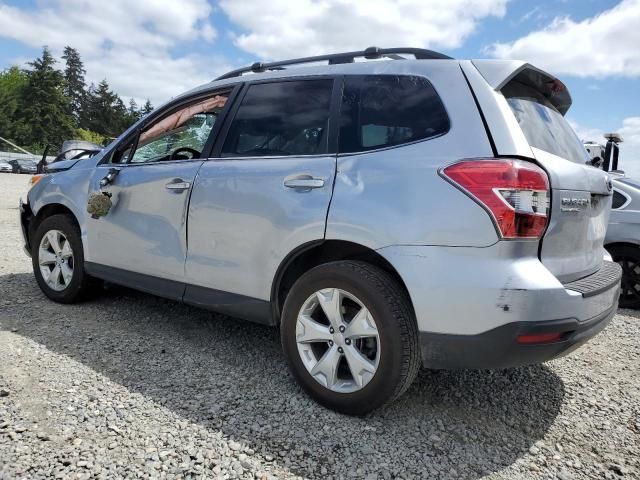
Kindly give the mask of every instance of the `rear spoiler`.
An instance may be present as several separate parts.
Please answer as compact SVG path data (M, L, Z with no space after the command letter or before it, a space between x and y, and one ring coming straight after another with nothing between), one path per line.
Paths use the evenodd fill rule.
M473 64L490 86L497 91L499 91L512 80L531 86L544 95L556 108L564 117L573 102L565 84L555 77L525 62L513 60L512 61L500 60L472 60Z

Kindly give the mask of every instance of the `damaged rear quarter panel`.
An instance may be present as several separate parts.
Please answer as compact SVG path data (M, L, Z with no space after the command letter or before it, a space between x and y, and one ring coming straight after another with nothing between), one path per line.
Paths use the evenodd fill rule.
M492 150L483 123L458 62L421 62L418 67L423 70L412 74L422 74L429 80L440 97L449 117L450 129L444 135L408 144L360 153L338 155L335 185L327 222L326 238L350 241L375 249L391 245L452 245L485 246L495 243L498 237L491 218L481 207L465 194L439 176L438 170L460 159L490 157Z
M498 242L488 247L394 246L381 249L377 251L395 267L408 289L416 314L419 330L428 332L470 335L481 333L506 323L521 321L541 321L573 316L566 309L568 297L561 283L550 274L537 258L537 242Z

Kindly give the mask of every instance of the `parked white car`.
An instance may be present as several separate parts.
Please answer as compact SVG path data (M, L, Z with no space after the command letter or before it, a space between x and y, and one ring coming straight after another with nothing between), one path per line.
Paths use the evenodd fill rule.
M11 173L13 172L13 167L8 163L6 161L0 160L0 172Z

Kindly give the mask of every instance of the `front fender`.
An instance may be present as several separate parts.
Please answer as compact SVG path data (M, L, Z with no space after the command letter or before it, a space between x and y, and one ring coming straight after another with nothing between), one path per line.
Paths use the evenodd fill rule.
M87 216L86 207L92 169L71 169L57 174L47 175L30 190L27 196L27 202L34 216L38 216L43 208L52 205L61 205L67 208L74 216L80 228L82 238L86 254L86 220Z

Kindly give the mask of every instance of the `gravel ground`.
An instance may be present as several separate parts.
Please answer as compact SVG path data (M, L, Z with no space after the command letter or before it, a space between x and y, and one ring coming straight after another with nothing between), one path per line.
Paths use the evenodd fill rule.
M364 418L350 418L324 409L306 398L288 373L275 330L210 313L126 289L112 288L85 304L64 306L51 303L41 294L30 271L30 260L21 252L16 204L26 190L27 177L0 173L0 478L294 478L518 478L640 478L640 313L622 310L603 334L571 356L540 366L502 371L422 372L411 389L397 402Z

